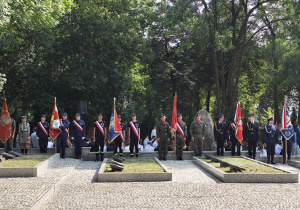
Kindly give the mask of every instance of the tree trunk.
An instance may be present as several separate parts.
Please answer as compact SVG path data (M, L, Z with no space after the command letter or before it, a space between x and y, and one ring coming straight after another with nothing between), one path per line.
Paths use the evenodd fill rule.
M206 108L207 112L209 112L210 106L210 99L211 95L211 91L210 89L207 93L206 102Z

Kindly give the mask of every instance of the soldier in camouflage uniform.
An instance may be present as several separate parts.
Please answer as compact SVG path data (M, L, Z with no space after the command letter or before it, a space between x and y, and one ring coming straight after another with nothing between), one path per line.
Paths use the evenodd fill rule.
M182 115L180 112L177 116L177 123L176 140L176 150L177 160L183 160L182 158L183 152L183 148L186 140L187 132L187 128L186 123L182 121Z
M170 140L171 133L169 124L165 121L166 119L166 118L165 114L162 114L161 117L161 121L157 123L156 127L156 131L158 144L158 149L159 159L162 160L166 160L166 158L168 151L168 143Z
M205 134L206 126L201 120L201 116L200 113L197 113L196 116L196 120L192 122L191 126L190 127L191 140L194 142L194 155L197 156L201 156L202 154L203 143Z

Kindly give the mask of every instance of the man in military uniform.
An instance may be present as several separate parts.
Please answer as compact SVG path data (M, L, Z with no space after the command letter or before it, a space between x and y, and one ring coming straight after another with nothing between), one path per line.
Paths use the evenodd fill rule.
M6 141L6 152L9 152L13 150L13 145L15 136L16 128L16 124L15 120L11 118L11 134L10 138Z
M287 139L287 150L288 160L290 160L291 159L292 145L294 137L293 135L288 141ZM286 146L284 137L282 135L283 148L282 153L283 151L283 163L284 165L286 163L285 159L286 161L286 152L285 154L286 149L285 151ZM292 132L294 132L294 128L292 124L291 124L287 127L290 129L292 129Z
M159 160L166 160L166 157L168 153L168 143L170 140L171 133L169 124L166 121L166 116L167 115L163 114L161 116L161 121L157 123L156 128L156 132L158 144L158 148Z
M268 164L275 164L274 160L275 150L275 144L277 144L278 140L278 131L276 125L274 125L274 120L272 117L268 119L268 123L269 124L265 125L264 133L264 137L265 141L267 144L267 152ZM271 163L270 161L271 158Z
M67 119L68 117L67 113L63 113L62 115L62 119L60 120L60 124L59 128L61 129L61 133L58 135L57 140L57 148L61 149L59 150L60 154L60 158L65 158L65 149L67 145L67 139L69 135L69 130L68 130L70 125L70 121Z
M256 155L256 147L257 143L259 140L259 127L258 123L254 121L254 114L250 114L248 119L249 119L245 126L245 138L248 142L248 148L249 158L251 158L255 159Z
M37 137L39 143L40 153L47 153L48 140L49 130L49 124L46 120L46 115L44 114L41 115L41 120L38 124L36 133Z
M182 159L183 153L183 148L186 141L187 132L187 128L186 123L182 121L182 115L180 112L177 116L177 123L176 140L176 150L177 160L184 160Z
M74 140L75 148L75 159L81 159L82 149L82 141L85 137L86 127L85 123L82 119L81 121L81 117L80 113L78 113L75 115L76 119L72 122L72 137L70 137Z
M240 150L240 144L238 140L235 135L236 131L236 125L233 121L232 123L230 123L229 127L228 132L230 136L230 140L232 144L232 156L236 156L235 155L239 156L241 155ZM237 147L237 152L236 154L235 147Z
M104 153L104 144L106 139L107 131L107 124L104 120L103 122L103 116L101 112L100 114L99 112L97 121L95 121L93 131L93 137L95 140L95 146L96 158L95 160L96 162L99 161L99 145L100 147L101 161L103 161Z
M190 131L191 139L194 143L194 155L197 156L201 156L202 154L204 137L205 135L206 125L201 120L201 115L200 113L196 113L196 120L193 121L190 127Z
M218 120L214 125L214 136L215 140L217 143L217 156L224 156L224 143L227 142L227 133L226 124L222 121L224 121L224 114L223 116L222 114L218 116Z
M132 116L132 122L131 120L128 124L129 126L128 139L130 143L130 157L133 157L133 149L135 146L135 153L137 158L139 155L139 147L140 135L140 131L141 123L136 120L136 116L134 113Z
M115 139L114 144L114 154L116 155L120 155L121 157L123 156L123 152L122 145L124 143L125 139L125 128L123 123L121 123L121 115L118 115L119 122L121 129L121 134ZM117 150L117 149L119 148L119 154Z

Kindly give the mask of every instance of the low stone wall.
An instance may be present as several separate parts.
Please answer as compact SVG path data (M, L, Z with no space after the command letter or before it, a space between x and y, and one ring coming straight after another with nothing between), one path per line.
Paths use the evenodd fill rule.
M111 172L106 173L104 172L106 163L108 159L106 157L101 165L98 174L98 182L151 182L168 181L172 181L172 173L168 172L167 171L166 167L156 158L155 157L156 162L162 166L165 172L161 173L127 173L117 172L115 173Z
M296 161L290 160L289 159L288 164L292 166L300 169L300 162Z
M156 152L143 152L139 153L139 157L144 158L154 158L158 157L158 152L154 151ZM87 155L83 156L82 155L82 160L85 161L94 161L96 157L96 153L94 152L89 152ZM186 160L192 160L193 156L194 153L190 151L184 151L183 155L183 159ZM167 156L167 160L174 160L174 153L173 151L169 151ZM104 158L110 158L115 154L112 152L108 152L104 153ZM128 152L124 152L123 155L125 158L129 158L130 157L130 153ZM135 158L135 155L134 156Z
M0 171L0 177L33 177L42 176L44 175L46 170L57 161L59 160L59 154L57 154L50 157L46 160L38 164L37 166L33 167L28 167L10 168L1 168Z
M277 174L254 174L232 173L225 173L224 171L220 170L205 162L195 157L194 156L193 162L220 180L225 183L298 183L298 174L292 173L289 172L267 164L254 160L247 158L246 159L253 161L259 162L261 164L269 166L285 172L287 173Z

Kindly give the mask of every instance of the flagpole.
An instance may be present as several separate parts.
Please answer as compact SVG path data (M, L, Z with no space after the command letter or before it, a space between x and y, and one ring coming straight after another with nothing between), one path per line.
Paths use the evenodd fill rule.
M57 141L57 136L54 140L55 144L55 155L57 152L57 146L58 148ZM56 97L54 97L55 103L55 107L56 105Z
M285 142L284 141L285 147L285 163L287 164L288 157L287 156L287 140L284 136ZM284 97L284 101L286 102L288 97L287 96L286 94ZM285 106L286 106L285 102L284 105ZM286 123L285 121L284 123Z
M7 152L7 141L5 141L4 146L4 152ZM5 90L3 88L3 95L5 101Z
M175 128L174 135L174 160L176 160L176 130ZM176 113L177 111L177 92L175 92L175 96L174 96L176 99L175 103L176 105Z

